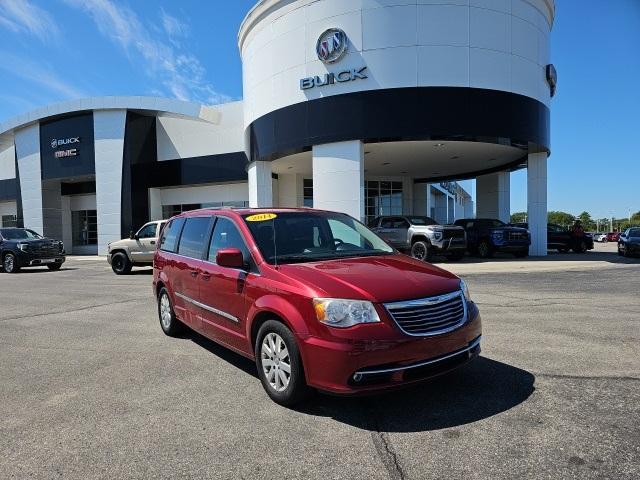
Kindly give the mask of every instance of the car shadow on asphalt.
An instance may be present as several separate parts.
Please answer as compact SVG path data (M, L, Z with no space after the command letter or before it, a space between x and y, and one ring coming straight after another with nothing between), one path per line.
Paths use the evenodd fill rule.
M526 401L534 391L535 376L527 371L504 363L480 356L463 367L436 378L397 390L361 397L345 397L316 394L293 409L300 413L315 416L330 417L337 421L370 431L387 432L417 432L444 429L472 423L507 411ZM201 347L259 381L256 371L255 363L189 329L181 338L192 341ZM269 400L265 393L265 402Z
M535 376L528 371L497 361L483 357L479 357L462 368L426 382L403 389L378 395L356 398L343 398L324 395L318 395L296 410L310 415L330 417L337 421L370 431L387 432L417 432L444 429L472 423L507 411L526 401L534 391Z

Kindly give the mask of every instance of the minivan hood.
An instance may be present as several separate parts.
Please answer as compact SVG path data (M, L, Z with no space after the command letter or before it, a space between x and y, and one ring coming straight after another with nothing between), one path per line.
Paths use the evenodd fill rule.
M308 286L317 292L317 297L359 299L375 302L386 302L416 299L449 293L458 289L460 280L453 274L437 267L400 254L382 256L351 258L317 262L294 264L282 264L279 268L281 273Z

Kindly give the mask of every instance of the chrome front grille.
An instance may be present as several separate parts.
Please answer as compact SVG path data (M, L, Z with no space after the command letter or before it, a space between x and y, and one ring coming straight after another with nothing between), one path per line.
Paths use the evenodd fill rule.
M509 232L508 235L508 239L511 240L526 240L528 236L527 235L526 233L522 232Z
M467 315L467 308L465 299L461 291L440 296L408 301L389 303L384 306L403 332L416 336L428 336L437 335L453 331L465 323Z
M32 251L35 256L39 258L52 258L58 256L61 254L59 246L55 244L51 244L49 245L42 245L35 248Z

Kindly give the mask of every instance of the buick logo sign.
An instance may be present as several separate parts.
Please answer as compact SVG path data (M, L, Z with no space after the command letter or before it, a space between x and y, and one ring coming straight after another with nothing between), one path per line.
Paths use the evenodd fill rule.
M61 139L52 139L51 142L51 146L54 150L58 147L77 143L80 143L80 137L69 137L71 138Z
M325 31L319 38L317 42L316 49L318 57L323 63L328 64L334 63L340 60L345 54L347 50L348 38L344 31L336 28L332 28Z

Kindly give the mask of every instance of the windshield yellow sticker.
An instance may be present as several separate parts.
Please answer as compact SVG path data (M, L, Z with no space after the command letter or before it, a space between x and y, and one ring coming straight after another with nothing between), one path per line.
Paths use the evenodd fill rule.
M246 221L251 222L259 222L271 220L276 218L277 216L276 214L272 213L260 213L262 214L257 214L251 215L245 218Z

